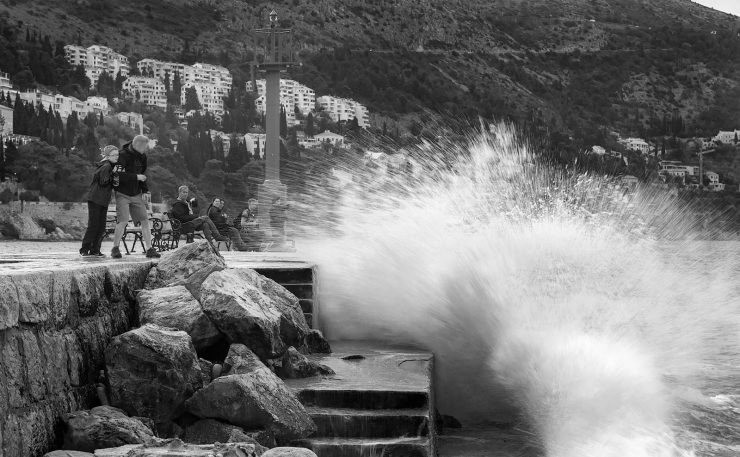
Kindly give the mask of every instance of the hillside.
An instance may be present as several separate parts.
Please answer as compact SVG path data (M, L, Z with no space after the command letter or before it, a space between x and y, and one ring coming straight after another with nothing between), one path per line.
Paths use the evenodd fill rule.
M302 66L290 75L314 87L319 95L325 93L353 97L367 104L375 114L375 127L393 119L403 119L407 128L425 108L458 117L510 118L551 131L564 131L587 140L607 128L634 135L707 134L720 127L731 128L740 113L738 106L721 102L736 97L740 83L740 19L685 0L544 0L380 0L296 0L273 2L254 0L172 0L150 1L78 0L60 2L53 0L2 0L0 13L70 43L104 43L135 59L146 57L207 61L227 65L241 82L248 78L252 29L265 24L267 13L274 8L280 13L281 25L294 28ZM665 131L664 118L678 116L685 120L686 132Z

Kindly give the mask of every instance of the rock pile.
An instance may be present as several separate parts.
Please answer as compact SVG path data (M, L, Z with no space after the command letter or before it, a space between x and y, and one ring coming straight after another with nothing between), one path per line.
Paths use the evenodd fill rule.
M108 395L111 405L69 414L65 449L95 452L95 456L174 455L211 455L258 456L270 449L310 435L317 429L306 410L281 379L335 374L327 367L316 365L302 354L332 351L321 333L308 327L297 298L280 285L252 270L227 268L223 258L207 242L194 242L164 255L148 275L145 288L137 295L140 326L116 337L105 350Z

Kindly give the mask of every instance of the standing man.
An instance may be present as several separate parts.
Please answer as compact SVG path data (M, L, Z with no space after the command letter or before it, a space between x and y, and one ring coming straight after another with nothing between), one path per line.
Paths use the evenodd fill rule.
M122 147L116 169L118 177L118 185L114 182L117 215L118 221L115 230L111 258L122 258L119 245L129 219L141 223L142 235L146 251L146 258L157 258L161 256L151 245L151 231L146 206L142 194L148 191L146 180L147 159L146 152L148 151L149 139L143 135L137 135L133 140Z

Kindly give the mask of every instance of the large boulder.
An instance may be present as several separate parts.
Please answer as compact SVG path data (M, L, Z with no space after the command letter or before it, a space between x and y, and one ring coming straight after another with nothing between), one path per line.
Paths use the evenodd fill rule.
M115 447L127 444L135 444L144 443L154 438L153 432L139 419L127 416L122 410L109 406L99 406L87 411L77 411L68 414L65 422L64 443L64 448L79 451L93 451L98 448Z
M204 445L187 444L178 439L174 439L161 442L141 445L130 445L113 448L99 449L95 451L95 457L182 457L213 457L219 455L223 457L258 457L263 454L254 443L216 443Z
M274 439L269 432L263 431L254 431L248 432L239 427L212 419L202 419L185 428L183 438L183 442L194 444L211 444L217 442L225 443L230 442L238 442L251 443L259 445L257 449L264 452L269 444L274 443Z
M105 357L111 394L111 403L121 408L131 415L143 416L153 419L158 429L168 429L171 420L183 413L185 400L204 384L198 359L189 335L182 331L147 324L143 326L115 337L105 352Z
M245 344L263 360L280 356L290 346L300 346L310 329L307 324L297 298L282 286L250 269L228 269L211 274L202 284L200 300L205 313L231 342Z
M209 385L195 393L187 402L188 411L198 417L218 419L237 425L246 429L265 428L273 433L278 444L284 444L296 439L308 436L316 430L315 425L303 406L283 382L243 345L232 345L226 362L229 366L227 374L212 381Z
M184 285L197 298L199 298L201 284L211 273L225 269L226 264L223 258L211 244L204 240L199 240L163 254L157 265L151 269L146 281L145 288L150 289L175 285Z
M283 356L280 364L276 372L282 378L294 379L299 378L305 378L320 375L332 375L336 373L329 367L312 361L292 347L290 347Z
M137 297L139 305L139 318L142 325L149 323L184 331L190 336L197 351L202 351L219 342L223 336L203 311L200 304L185 286L171 286L152 290L142 290Z

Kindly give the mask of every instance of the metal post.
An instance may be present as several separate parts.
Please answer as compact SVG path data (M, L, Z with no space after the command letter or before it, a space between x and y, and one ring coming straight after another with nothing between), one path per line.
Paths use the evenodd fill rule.
M266 157L266 167L265 176L266 180L275 181L279 183L280 139L280 73L278 69L266 71Z

